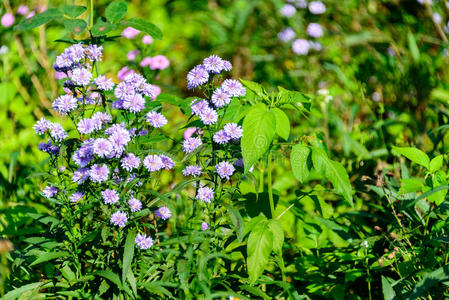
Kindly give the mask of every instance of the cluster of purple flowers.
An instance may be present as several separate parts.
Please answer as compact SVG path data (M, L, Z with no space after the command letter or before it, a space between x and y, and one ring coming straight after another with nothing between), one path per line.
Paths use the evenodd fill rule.
M62 182L57 186L66 186L63 190L49 184L43 191L44 197L67 199L74 205L82 201L98 201L109 207L104 212L111 211L110 224L123 228L128 225L128 220L133 218L133 214L141 210L144 205L137 197L138 188L144 186L144 181L154 179L155 175L151 172L173 169L176 164L170 156L152 154L142 157L130 152L129 146L141 135L145 135L153 128L159 128L167 124L167 119L158 111L148 111L145 116L138 114L146 110L146 103L154 97L155 89L143 76L134 72L128 74L116 85L104 75L94 76L91 71L95 62L102 61L102 46L74 44L57 57L53 67L57 72L61 72L67 80L64 84L66 94L55 99L52 105L54 110L65 116L69 116L73 123L73 129L70 133L72 139L68 140L69 135L59 123L53 123L42 117L33 127L38 135L47 135L50 140L39 144L39 149L50 154L54 157L71 153L71 157L64 157L57 171L65 178L70 178L71 182ZM151 237L141 234L136 237L136 246L144 250L152 247L153 241ZM171 217L171 211L165 205L153 213L165 221ZM116 116L123 115L131 116L125 122L117 123ZM70 146L70 152L60 153L62 144ZM100 106L108 106L111 101L112 104L107 111L101 110ZM151 173L147 176L140 176L146 171ZM167 63L158 58L160 64ZM121 193L124 188L129 192ZM116 114L117 109L123 111ZM91 192L101 191L97 194Z
M291 27L287 27L278 33L278 37L281 42L286 43L293 41L291 46L294 53L298 55L307 55L310 50L321 51L322 47L321 43L317 41L300 38L296 39L296 33ZM313 15L320 15L326 12L326 7L324 3L320 1L312 1L308 4L306 0L286 0L291 3L286 4L281 8L280 13L285 17L289 18L296 14L296 9L308 8L308 11ZM323 27L318 23L312 22L307 25L306 32L310 38L315 39L322 37L324 33Z

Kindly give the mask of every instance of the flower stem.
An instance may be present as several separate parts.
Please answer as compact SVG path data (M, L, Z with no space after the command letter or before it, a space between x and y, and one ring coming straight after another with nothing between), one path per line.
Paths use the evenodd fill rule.
M275 213L273 197L272 184L272 152L273 151L269 150L268 158L267 173L269 201L271 214L271 218L274 219L275 217Z
M90 0L90 25L89 25L91 29L93 26L93 19L94 13L93 6L94 8L93 1L94 0Z

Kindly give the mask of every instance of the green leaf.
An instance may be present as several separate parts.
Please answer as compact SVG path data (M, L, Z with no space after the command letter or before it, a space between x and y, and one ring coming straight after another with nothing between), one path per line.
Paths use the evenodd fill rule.
M290 158L290 161L292 168L293 173L296 179L298 179L303 184L307 179L309 177L311 166L309 162L309 156L311 152L309 147L302 144L297 145L293 146Z
M412 147L397 147L393 146L393 149L400 154L404 156L410 160L427 168L428 170L429 166L429 158L426 153L416 148Z
M412 56L414 62L416 63L419 61L420 57L420 52L418 47L416 41L415 37L411 31L409 31L407 37L408 42L408 46Z
M62 16L62 14L59 10L55 8L50 8L45 11L30 18L22 20L21 22L14 27L14 29L20 32L32 29L40 26L45 24L54 19L63 17Z
M36 265L40 263L45 262L58 258L65 257L69 256L69 253L65 251L61 252L51 252L40 255L39 256L36 260L29 265L30 267Z
M276 108L272 109L276 119L276 133L285 140L289 140L288 139L290 132L290 122L288 117L285 113L285 112L278 108Z
M124 250L123 258L122 273L122 281L124 282L129 271L131 266L134 254L135 244L136 231L131 229L128 233L125 243Z
M442 171L438 171L437 173L433 174L432 175L432 181L433 189L435 189L439 187L447 185L447 183L446 174ZM447 190L443 189L428 196L428 200L431 202L434 202L437 206L441 204L445 199L447 192ZM425 192L428 190L422 190Z
M421 296L425 295L426 291L433 286L439 282L449 280L449 265L445 265L445 266L439 268L427 274L415 285L411 295L409 295L408 299L416 299Z
M302 106L308 110L310 110L310 96L306 94L296 91L291 91L284 88L280 86L277 87L279 91L277 95L278 100L277 103L278 105L287 104L296 104L301 103L301 107Z
M143 31L147 33L156 39L162 39L162 33L160 29L155 25L151 23L145 21L141 19L136 18L132 18L121 22L121 24L125 26L129 26L141 31Z
M247 254L248 252L247 265L248 271L250 284L254 284L255 281L260 277L268 263L270 254L273 248L273 234L268 226L268 222L264 222L258 224L249 235L247 246Z
M247 88L259 97L261 98L265 98L267 97L264 89L261 85L255 82L246 80L240 79L241 83Z
M424 184L419 179L415 178L410 178L406 179L403 179L401 182L401 191L406 194L409 193L413 193L421 190L424 186Z
M105 11L105 16L107 20L111 23L115 23L119 21L126 15L127 11L127 5L125 2L119 1L115 1L110 3L107 7Z
M65 19L63 22L64 25L67 30L75 34L79 34L83 32L87 26L87 24L84 20L78 19Z
M91 32L93 36L101 36L106 34L111 31L115 30L117 26L114 24L103 22L98 22L92 27Z
M227 207L230 214L231 220L234 226L234 228L236 232L238 241L241 242L243 241L244 227L244 222L242 217L238 209L232 208L232 206L227 206Z
M396 294L393 288L387 278L383 276L381 278L382 283L382 287L384 298L386 300L393 300L396 296Z
M86 7L82 6L72 5L67 5L63 6L63 13L73 18L75 18L79 16L85 12L86 11Z
M24 285L11 291L10 291L2 297L2 300L13 300L25 295L26 292L37 289L46 282L36 282L30 284Z
M120 280L119 276L110 270L104 270L94 273L94 274L105 278L109 280L113 283L116 284L117 287L122 288L122 284Z
M430 166L429 168L430 172L434 173L435 172L442 168L443 162L443 155L439 155L435 157L430 161Z
M351 205L353 205L352 192L352 187L349 180L349 176L343 166L339 163L335 161L330 160L327 156L323 149L316 148L312 148L312 157L313 165L318 172L325 178L331 182L333 186L337 193L341 194Z
M284 241L284 233L283 228L281 224L278 220L274 219L273 219L268 222L270 230L273 234L273 250L276 254L281 255L282 255L282 248Z
M259 103L250 110L243 121L243 136L241 140L241 146L244 163L245 174L249 170L254 163L257 162L268 149L275 135L276 121L274 114L266 108L265 104Z

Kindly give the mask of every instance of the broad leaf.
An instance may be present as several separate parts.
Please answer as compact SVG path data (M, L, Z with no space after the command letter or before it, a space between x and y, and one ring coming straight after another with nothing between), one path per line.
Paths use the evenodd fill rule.
M282 248L284 241L284 233L283 228L281 224L278 220L273 219L271 220L270 220L268 224L270 229L273 234L273 250L276 254L281 255L282 255Z
M127 237L125 242L123 259L122 272L122 280L124 283L126 276L127 276L131 266L134 254L135 244L135 240L136 234L135 230L130 230L128 233Z
M2 300L13 300L25 295L26 292L37 289L46 282L34 282L36 283L31 283L20 287L10 291L2 297Z
M129 26L141 31L143 31L147 33L156 39L162 39L162 33L160 29L155 25L151 23L145 21L141 19L136 18L132 18L121 22L121 24L125 26Z
M114 24L103 22L98 22L92 27L91 31L93 36L101 36L106 34L111 31L115 30L117 26Z
M261 98L265 98L267 97L263 87L259 84L255 82L246 80L240 79L241 83L247 88L259 97Z
M45 11L30 18L22 20L18 25L16 25L14 29L20 32L21 31L29 30L40 26L45 24L54 19L58 19L62 17L62 14L58 9L54 8L50 8Z
M438 155L430 161L430 165L429 168L430 172L434 173L435 172L439 170L443 165L443 155Z
M302 144L297 145L293 146L290 158L290 161L292 168L293 173L296 179L298 179L303 184L307 179L309 177L311 166L308 162L309 162L309 156L311 152L310 148Z
M71 32L75 34L79 34L83 32L87 26L87 24L84 20L78 19L65 19L63 23L66 29Z
M384 298L386 300L393 300L396 296L396 294L393 288L387 278L381 275L382 287Z
M283 138L284 140L288 140L288 139L290 132L290 122L288 117L285 112L278 108L276 108L272 109L276 119L276 134Z
M114 1L109 4L105 11L105 16L107 20L111 23L115 23L119 21L126 15L127 11L127 5L125 2L119 1Z
M252 284L260 277L268 263L270 254L273 248L273 233L269 229L268 222L259 223L250 234L248 239L247 248L248 257L247 260L247 265L250 283Z
M86 7L82 6L72 5L66 5L64 6L63 7L63 11L64 13L72 18L76 18L82 14L86 11Z
M393 149L400 154L404 156L410 160L427 168L429 168L429 158L426 153L416 148L412 147L395 147L394 145Z
M69 256L69 253L65 251L61 252L51 252L40 255L39 256L36 260L29 265L29 266L33 266L44 262L50 261L57 258L65 257Z
M276 121L274 114L263 104L258 104L249 111L243 122L243 136L241 140L241 144L245 173L249 170L254 163L257 162L268 149L275 135Z

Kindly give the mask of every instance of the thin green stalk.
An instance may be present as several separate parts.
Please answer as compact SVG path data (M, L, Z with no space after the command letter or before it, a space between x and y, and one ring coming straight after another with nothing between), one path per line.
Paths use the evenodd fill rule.
M94 0L90 0L90 25L89 25L91 29L93 26L93 17L94 13L93 6L94 8L93 1Z
M275 217L275 213L273 196L272 185L272 152L273 151L269 150L268 159L267 174L268 178L268 189L270 208L271 214L271 218L274 219Z

